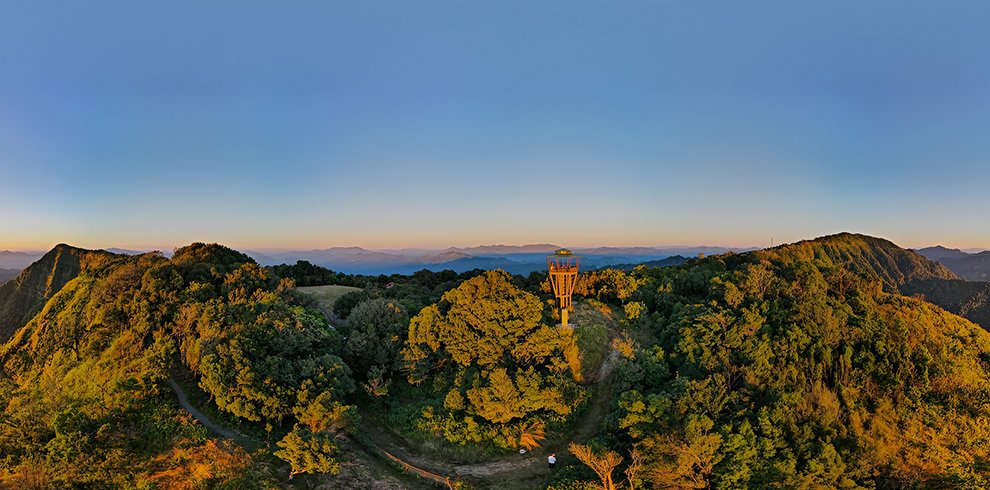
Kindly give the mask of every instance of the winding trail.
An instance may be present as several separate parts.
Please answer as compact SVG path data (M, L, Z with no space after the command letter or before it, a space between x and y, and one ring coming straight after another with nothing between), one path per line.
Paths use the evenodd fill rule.
M172 378L168 378L167 383L170 388L175 394L180 406L188 412L211 432L224 438L229 439L247 449L252 450L257 449L258 445L250 439L240 434L224 428L211 420L204 414L190 404L184 390Z
M366 418L362 418L362 430L370 440L372 449L389 454L416 467L441 475L482 479L524 472L545 472L545 455L554 452L564 454L570 442L585 442L596 434L607 411L612 389L612 373L621 354L613 348L603 361L596 375L597 382L587 411L575 427L571 437L545 445L538 450L521 455L510 455L482 463L460 464L439 461L430 457L413 453L388 434L384 433L381 427L373 424ZM214 434L234 442L248 450L254 450L259 447L258 443L243 435L228 429L214 422L190 403L184 389L170 377L166 383L175 394L179 405Z
M585 442L596 434L607 411L611 393L611 375L621 354L613 348L600 366L596 376L598 383L587 411L576 426L570 438L552 443L524 455L512 455L501 457L496 460L479 463L459 464L439 461L426 456L414 454L383 432L381 426L376 426L363 419L362 426L364 433L370 437L376 446L415 466L438 474L474 478L488 478L499 475L536 470L544 472L545 456L550 453L565 453L570 442Z

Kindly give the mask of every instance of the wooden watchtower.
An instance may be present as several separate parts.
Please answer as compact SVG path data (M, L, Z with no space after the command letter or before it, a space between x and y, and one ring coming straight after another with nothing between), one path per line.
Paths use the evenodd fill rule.
M554 254L546 258L548 268L549 278L560 309L561 326L568 327L568 312L572 304L572 295L576 284L579 262L579 257L574 255L568 249L559 249Z

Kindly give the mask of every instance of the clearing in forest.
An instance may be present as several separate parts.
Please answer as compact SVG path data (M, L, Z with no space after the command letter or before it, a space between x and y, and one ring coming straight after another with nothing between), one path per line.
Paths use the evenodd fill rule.
M322 307L327 311L332 311L335 303L340 297L347 293L357 291L361 291L361 288L338 285L326 285L322 286L318 286L298 287L297 290L313 297L317 302Z

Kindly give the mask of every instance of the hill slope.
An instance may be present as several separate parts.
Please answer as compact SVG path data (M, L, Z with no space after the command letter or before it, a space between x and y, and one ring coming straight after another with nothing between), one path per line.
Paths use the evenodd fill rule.
M990 330L990 283L965 281L944 265L928 259L917 252L901 248L887 240L863 235L843 233L751 253L756 257L780 264L789 264L799 261L809 261L825 268L837 268L849 271L861 277L880 281L886 291L920 297L949 311L964 317ZM933 253L952 253L928 250Z
M219 245L194 244L177 250L171 260L157 254L126 256L59 246L27 271L11 294L32 310L44 297L49 299L0 349L0 455L0 488L44 488L155 488L196 487L257 488L274 486L269 467L238 449L214 443L174 404L165 382L177 371L194 380L215 409L245 429L255 422L270 429L273 440L286 436L288 446L316 443L328 471L333 468L338 450L324 422L332 411L342 418L352 411L337 400L354 389L348 369L336 354L343 340L302 296L244 255ZM16 317L28 314L5 303Z
M903 285L909 282L919 280L944 279L951 280L960 278L944 266L928 259L913 251L904 249L885 239L850 233L837 234L776 247L772 249L751 252L756 258L764 258L778 262L789 263L800 261L809 261L825 267L840 267L856 274L881 280L888 291L897 291Z
M615 449L635 448L654 488L987 488L990 482L990 406L986 402L990 387L990 334L970 322L923 301L898 294L897 288L909 284L960 282L935 264L880 239L844 234L758 252L694 260L679 268L659 268L638 272L645 283L639 294L650 310L638 323L652 330L659 342L637 352L630 365L619 369L626 376L609 433L626 444Z
M89 267L113 256L113 254L101 251L91 251L60 244L55 247L19 274L15 279L0 285L0 343L4 342L19 328L23 326L36 314L40 311L44 304L80 273L82 269Z
M968 254L964 257L947 257L940 260L945 266L960 276L971 281L990 281L990 251L973 254Z
M990 281L990 250L977 253L969 253L956 249L951 249L939 246L917 249L918 253L945 266L959 276L970 281Z

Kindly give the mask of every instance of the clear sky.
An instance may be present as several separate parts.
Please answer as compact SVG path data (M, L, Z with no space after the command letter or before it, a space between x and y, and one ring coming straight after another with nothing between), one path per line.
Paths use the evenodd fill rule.
M990 2L600 1L493 2L373 1L354 2L139 2L127 1L5 2L0 15L0 249L44 249L59 241L87 247L166 247L209 240L248 248L403 247L549 242L567 245L768 245L848 230L886 237L906 246L990 247Z

